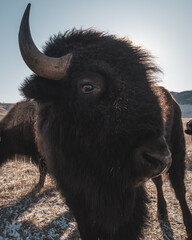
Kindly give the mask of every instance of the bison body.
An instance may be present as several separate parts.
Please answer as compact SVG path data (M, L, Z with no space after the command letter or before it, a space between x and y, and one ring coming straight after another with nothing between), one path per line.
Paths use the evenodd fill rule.
M74 30L51 38L44 50L44 55L37 50L32 41L28 24L29 10L30 6L28 6L22 20L19 36L20 49L23 57L27 64L36 74L26 79L21 88L26 98L35 99L38 103L38 109L36 129L36 136L38 147L65 198L77 221L82 240L108 239L113 240L125 239L134 240L139 239L142 235L142 229L145 224L147 216L146 204L148 200L145 191L144 184L147 179L158 176L169 168L171 163L171 151L174 158L174 148L181 155L181 159L174 159L183 166L184 142L178 143L182 128L179 114L165 118L170 110L172 115L178 108L171 97L162 97L168 94L165 90L156 86L154 74L158 71L147 52L133 45L130 41L113 36L91 30L85 31ZM179 131L173 135L173 127L178 124ZM183 172L180 178L183 191ZM182 195L184 202L186 196Z
M158 87L156 93L159 100L160 106L162 110L162 116L165 128L165 132L164 134L172 154L172 165L168 171L170 180L176 196L179 201L181 208L183 216L184 223L190 240L192 237L192 216L186 201L185 194L186 192L184 180L185 172L185 141L180 107L170 93L164 88ZM159 219L167 219L168 214L167 211L167 205L163 195L162 186L163 184L161 176L152 179L156 186L157 190L158 215Z
M15 104L9 111L1 121L0 124L0 135L1 139L0 144L0 165L1 165L10 159L14 159L16 156L25 157L25 159L29 160L31 159L33 163L39 167L40 175L39 182L35 188L36 190L40 190L40 189L44 184L46 173L46 169L45 162L38 151L35 141L34 125L36 117L36 112L37 104L33 101L23 101Z

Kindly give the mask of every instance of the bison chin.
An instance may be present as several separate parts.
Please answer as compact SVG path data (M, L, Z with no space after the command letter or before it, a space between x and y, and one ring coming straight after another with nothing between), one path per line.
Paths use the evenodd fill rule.
M171 153L164 137L161 137L157 139L152 141L149 141L137 148L134 154L134 158L136 159L136 165L137 169L135 169L134 173L138 172L137 173L137 177L138 175L139 177L135 182L134 187L137 187L150 178L154 178L166 172L170 168L172 161Z

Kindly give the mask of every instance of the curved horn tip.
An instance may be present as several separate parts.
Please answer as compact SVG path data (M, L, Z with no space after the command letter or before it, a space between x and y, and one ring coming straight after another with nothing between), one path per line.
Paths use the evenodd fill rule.
M64 56L56 58L52 57L49 57L40 52L34 43L32 38L31 36L29 22L29 16L31 4L29 3L27 6L22 19L21 22L20 26L18 40L19 38L19 45L21 54L23 59L29 68L35 73L40 76L48 79L57 80L61 80L66 74L68 68L69 68L72 57L72 54L70 53Z
M28 4L25 11L30 11L31 3L28 3Z
M19 36L23 27L25 30L26 26L26 22L30 21L29 20L29 16L30 12L31 3L29 3L26 8L21 21L19 31Z
M31 5L31 3L28 3L28 4L23 15L24 16L29 16Z

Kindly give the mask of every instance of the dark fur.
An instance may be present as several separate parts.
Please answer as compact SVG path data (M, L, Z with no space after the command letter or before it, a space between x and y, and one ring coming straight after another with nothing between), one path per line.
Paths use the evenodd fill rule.
M192 216L188 207L187 204L185 195L186 191L184 182L185 166L185 141L183 127L181 117L181 111L179 106L175 100L168 91L163 88L158 88L157 95L159 99L160 104L162 111L162 115L165 126L165 136L169 146L172 153L172 164L168 172L169 174L169 178L174 189L176 197L179 201L181 208L183 216L184 223L190 240L192 237ZM167 205L163 195L162 186L163 184L161 176L153 179L157 189L158 205L158 215L160 219L167 219Z
M21 88L24 95L39 102L36 132L38 147L47 161L48 167L55 177L60 188L76 218L82 239L89 240L103 239L118 240L122 239L136 240L141 236L147 213L146 205L147 199L142 180L149 175L150 169L146 170L136 157L137 149L148 144L157 149L164 151L162 146L155 145L156 140L165 134L164 127L165 123L167 140L173 155L174 161L172 169L178 164L183 168L180 169L181 177L179 184L183 187L184 162L183 158L185 150L180 115L173 114L178 111L178 106L166 91L161 88L155 87L154 74L158 69L154 66L148 53L135 46L129 41L94 31L73 31L65 34L56 36L47 43L44 52L49 56L59 57L69 52L74 54L67 76L61 81L53 81L34 75L27 79ZM93 97L79 93L78 82L82 79L97 74L101 76L105 85L104 90L99 96ZM169 111L171 112L167 122L166 117Z
M192 135L192 120L191 120L187 122L186 127L185 133L189 135Z
M0 124L0 135L1 139L0 144L0 166L8 160L13 159L19 155L21 157L25 157L25 159L29 160L31 159L33 163L39 167L40 175L39 181L34 190L36 191L41 189L44 184L46 173L46 168L44 160L39 153L35 142L34 125L36 117L36 109L37 107L35 101L23 101L15 104L9 111L1 121Z

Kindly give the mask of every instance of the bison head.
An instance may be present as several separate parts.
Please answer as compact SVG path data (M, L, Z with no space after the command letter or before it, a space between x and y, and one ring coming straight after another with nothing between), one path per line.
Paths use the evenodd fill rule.
M186 128L185 133L189 135L192 135L192 120L188 121L186 124Z
M26 10L21 23L19 38L20 49L24 60L35 74L26 79L21 89L25 97L34 99L39 103L38 117L36 132L39 149L47 161L50 168L60 181L67 182L69 169L75 171L77 182L82 180L85 175L89 175L93 178L102 177L106 183L113 182L121 188L134 187L149 178L157 176L169 168L171 161L170 151L164 138L164 128L158 99L153 90L155 84L154 75L158 70L152 62L148 53L140 48L135 46L128 40L92 30L74 30L52 37L44 49L44 54L37 49L32 40L29 27L29 5Z

